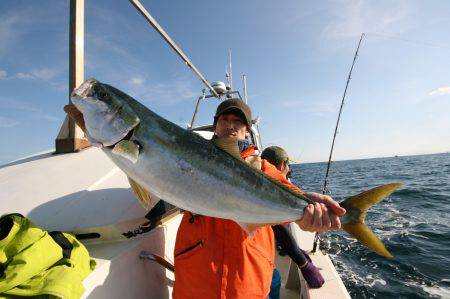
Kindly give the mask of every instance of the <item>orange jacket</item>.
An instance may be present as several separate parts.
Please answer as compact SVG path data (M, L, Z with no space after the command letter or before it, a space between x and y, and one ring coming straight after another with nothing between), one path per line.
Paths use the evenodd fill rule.
M251 238L237 223L231 220L215 218L206 216L193 216L190 212L185 212L178 230L174 253L175 273L175 283L173 291L173 298L193 298L197 299L222 298L266 298L269 293L274 265L274 250L275 246L273 232L270 226L263 227L257 230ZM274 166L265 160L262 160L262 171L288 185L300 190L289 182ZM253 147L241 153L243 158L255 153Z

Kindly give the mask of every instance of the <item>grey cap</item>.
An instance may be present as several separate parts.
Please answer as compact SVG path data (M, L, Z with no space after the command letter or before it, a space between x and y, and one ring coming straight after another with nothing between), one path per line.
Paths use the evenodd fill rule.
M231 99L228 99L222 102L217 108L216 113L214 117L214 126L216 125L218 117L223 114L228 113L235 113L241 116L245 122L248 128L250 128L252 124L252 117L250 107L245 103L242 100L235 98Z
M266 160L272 164L276 166L278 166L280 162L285 162L291 160L287 152L282 148L278 146L270 146L263 150L262 155L261 153L261 158Z

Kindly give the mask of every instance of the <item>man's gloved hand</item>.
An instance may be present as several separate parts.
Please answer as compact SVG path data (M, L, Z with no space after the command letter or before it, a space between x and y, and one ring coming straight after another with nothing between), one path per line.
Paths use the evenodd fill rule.
M307 283L310 288L319 288L323 285L325 281L318 268L310 261L308 261L304 267L300 268L301 272Z
M319 288L325 283L324 279L319 270L313 263L307 252L301 249L300 249L304 255L306 257L307 261L304 265L300 266L299 267L305 280L310 288Z
M64 107L64 110L75 123L85 132L86 132L86 129L84 120L83 115L73 104L69 104Z

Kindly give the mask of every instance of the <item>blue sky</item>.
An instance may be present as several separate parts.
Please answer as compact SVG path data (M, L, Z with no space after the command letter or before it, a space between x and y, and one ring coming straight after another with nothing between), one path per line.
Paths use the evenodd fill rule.
M241 88L241 74L248 76L249 103L254 114L261 117L261 130L264 145L280 144L302 162L327 160L338 110L350 64L361 32L369 33L362 45L349 89L335 148L334 160L450 151L450 34L449 1L237 1L148 1L141 1L178 44L209 81L224 80L228 48L232 48L234 87ZM68 30L69 0L35 1L4 0L0 4L0 164L51 148L64 118L63 106L68 102ZM88 0L86 4L85 29L85 78L93 77L122 89L167 119L184 126L191 120L196 99L204 87L199 79L187 68L128 1ZM210 123L217 101L211 100L201 108L198 124Z

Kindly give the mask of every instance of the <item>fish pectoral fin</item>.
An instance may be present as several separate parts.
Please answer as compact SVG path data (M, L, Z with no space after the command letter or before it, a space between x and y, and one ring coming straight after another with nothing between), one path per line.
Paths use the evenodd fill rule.
M217 147L231 155L237 159L242 160L242 158L239 149L238 143L238 139L235 137L230 136L228 137L224 137L218 138L214 136L212 140L211 140Z
M148 210L152 202L152 199L150 194L146 189L141 186L135 181L129 177L127 177L130 185L135 195L136 196L143 207Z
M139 146L136 142L129 140L122 140L116 144L112 150L112 153L123 157L129 160L133 163L136 163L139 155Z
M260 228L268 225L270 224L252 223L247 223L237 222L238 225L251 237L253 237L254 233Z

